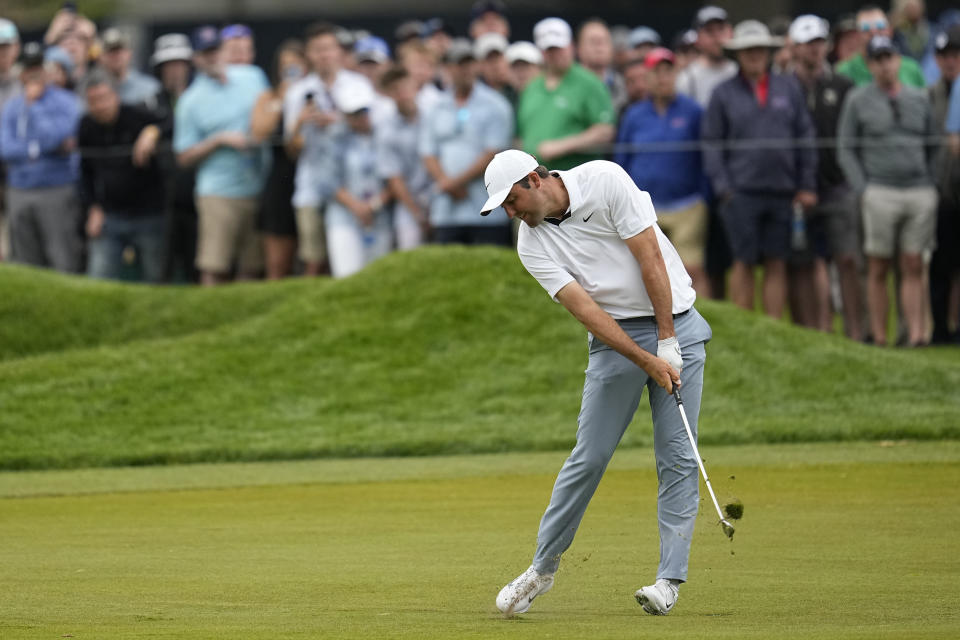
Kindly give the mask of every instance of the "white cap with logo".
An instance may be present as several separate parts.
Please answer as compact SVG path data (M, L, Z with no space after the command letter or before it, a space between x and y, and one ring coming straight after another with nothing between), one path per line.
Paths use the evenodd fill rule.
M810 14L806 14L797 17L791 24L789 28L788 35L790 39L793 43L802 44L808 43L820 39L827 39L829 35L829 27L827 22L823 19L815 15Z
M484 182L489 196L481 211L481 215L485 215L502 204L515 183L522 179L539 166L539 162L531 155L517 149L509 149L496 154L486 168L484 176Z
M539 21L534 27L533 31L534 41L537 47L543 50L555 47L568 47L572 42L572 31L570 26L565 20L555 17L550 17Z

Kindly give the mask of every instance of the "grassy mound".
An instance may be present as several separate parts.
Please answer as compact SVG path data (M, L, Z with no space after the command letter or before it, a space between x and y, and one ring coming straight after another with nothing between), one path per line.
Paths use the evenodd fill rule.
M9 267L0 268L0 467L12 469L218 461L563 449L573 444L585 356L585 331L529 277L511 252L492 249L432 248L392 255L344 281L310 280L238 285L212 291L100 283ZM714 328L714 341L708 346L707 389L701 421L701 442L723 443L960 437L960 366L940 353L875 349L796 328L721 304L701 302L698 307ZM649 413L641 404L640 416L624 438L627 445L651 442Z

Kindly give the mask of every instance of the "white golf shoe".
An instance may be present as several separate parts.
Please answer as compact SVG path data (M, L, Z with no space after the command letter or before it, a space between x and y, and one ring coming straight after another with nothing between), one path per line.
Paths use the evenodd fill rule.
M540 573L531 565L528 569L501 590L496 599L496 605L499 611L508 616L526 612L530 607L532 602L537 596L547 592L551 589L554 583L554 574Z
M636 599L646 613L653 615L667 615L674 606L678 598L678 588L669 581L664 579L657 579L654 585L643 587L635 592Z

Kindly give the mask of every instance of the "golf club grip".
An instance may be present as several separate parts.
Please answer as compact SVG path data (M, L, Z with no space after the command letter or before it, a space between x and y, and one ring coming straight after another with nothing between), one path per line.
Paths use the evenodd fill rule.
M673 386L673 393L676 402L678 406L682 405L682 400L678 384L677 386L675 383Z

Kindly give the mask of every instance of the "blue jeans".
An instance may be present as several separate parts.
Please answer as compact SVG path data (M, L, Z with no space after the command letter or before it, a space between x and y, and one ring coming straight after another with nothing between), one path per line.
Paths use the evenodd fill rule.
M100 235L89 242L88 275L95 278L116 279L120 277L123 265L123 252L129 246L135 247L141 266L143 280L153 283L161 282L164 276L166 253L163 214L141 217L127 217L107 212Z
M657 578L686 581L691 538L699 504L698 465L673 397L649 378L646 372L596 338L592 338L575 447L558 474L549 505L541 522L533 565L540 572L556 572L562 554L571 544L585 511L616 448L639 405L643 391L647 389L652 413L658 484L658 517L661 546ZM682 386L685 409L695 438L703 383L703 369L706 355L704 345L713 336L710 327L694 308L674 321L675 329L683 354ZM657 350L657 327L651 318L618 321L622 328L638 345L654 355Z

